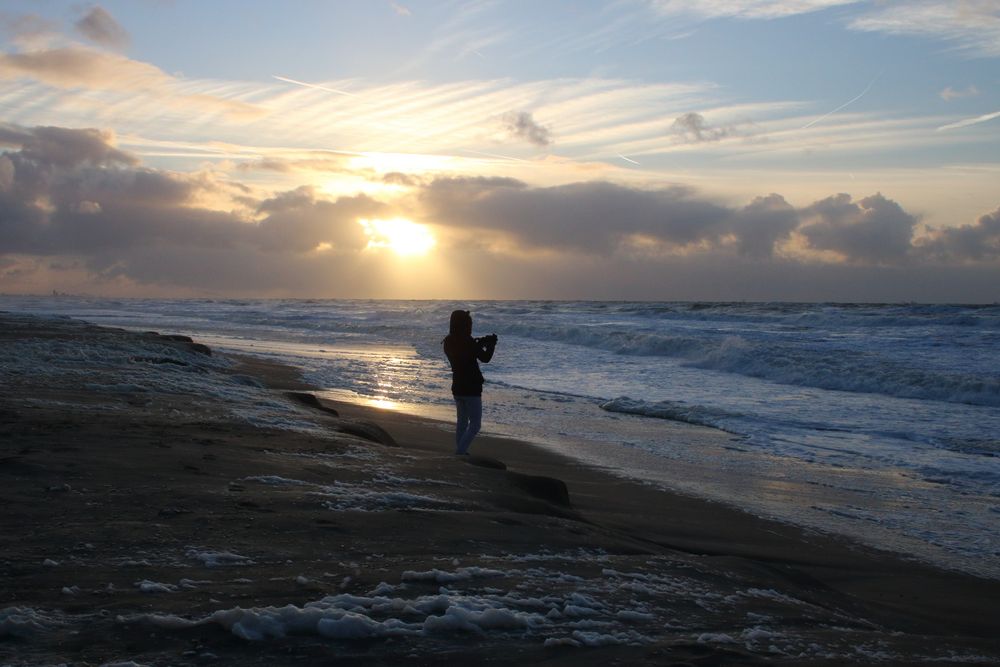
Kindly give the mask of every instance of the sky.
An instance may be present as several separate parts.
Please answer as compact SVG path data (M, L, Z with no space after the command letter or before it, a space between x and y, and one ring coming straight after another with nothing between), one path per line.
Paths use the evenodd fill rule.
M69 293L99 296L933 302L1000 302L1000 0L436 0L239 1L215 0L0 1L0 293Z

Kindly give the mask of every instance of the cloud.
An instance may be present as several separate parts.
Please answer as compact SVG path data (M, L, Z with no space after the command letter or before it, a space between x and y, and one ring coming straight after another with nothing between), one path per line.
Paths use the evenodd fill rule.
M978 96L981 93L975 85L970 85L964 89L957 90L949 86L942 90L939 94L942 99L946 101L951 101L955 99Z
M16 15L0 12L0 31L11 36L16 43L25 43L30 44L37 39L44 39L58 32L59 26L54 22L34 14Z
M178 173L146 167L114 145L113 135L98 130L1 125L0 134L0 220L0 268L6 290L120 290L130 293L387 297L686 298L909 299L996 300L1000 274L1000 208L971 224L917 234L917 218L880 193L857 200L842 193L797 209L776 192L736 206L683 186L640 188L600 180L537 188L512 178L463 177L428 180L390 174L384 180L405 183L410 191L389 203L364 195L330 198L314 187L303 186L266 194L202 173ZM422 265L401 265L384 252L371 250L359 219L399 216L432 225L439 244ZM927 275L935 275L934 291L923 290Z
M82 200L78 206L77 211L83 214L93 214L100 213L102 209L99 203L87 200Z
M730 128L712 127L707 125L703 116L695 112L688 112L676 118L671 127L671 131L687 142L695 143L717 141L730 135Z
M503 128L508 134L519 139L523 139L536 146L543 147L550 145L552 141L550 129L537 123L529 112L521 111L509 111L501 117Z
M57 87L73 87L84 86L97 89L153 90L171 83L173 79L155 66L118 55L77 46L69 46L14 53L0 53L0 77L5 78L28 76Z
M930 239L919 247L921 252L940 261L972 261L976 262L1000 258L1000 206L994 211L981 216L976 223L933 231Z
M289 173L295 171L292 161L278 158L262 158L238 163L236 167L239 171L247 172L254 171L269 171L283 173Z
M757 197L749 204L735 213L732 229L737 241L738 253L744 256L758 259L771 257L778 243L788 238L800 223L799 214L781 195L773 194L762 197Z
M995 57L1000 54L1000 8L995 0L914 0L906 2L864 2L860 0L707 0L700 2L690 2L686 0L647 0L649 7L656 13L667 17L686 16L702 19L729 18L747 20L775 20L840 7L855 6L859 8L847 25L854 30L912 36L921 36L953 42L963 51L972 56Z
M39 127L27 129L14 125L0 123L0 146L15 147L20 149L22 158L46 165L64 167L74 167L82 164L101 165L119 164L128 165L138 164L137 157L115 148L113 133L96 129L69 129L57 127Z
M544 188L534 188L514 179L447 178L435 180L424 188L422 199L429 220L467 232L496 233L512 238L523 252L569 251L591 254L606 254L640 247L668 252L694 247L719 247L735 240L739 254L761 258L771 256L777 243L788 237L798 222L795 210L779 195L774 194L756 199L744 208L731 208L709 200L687 188L676 186L653 189L638 189L601 181Z
M153 95L161 102L172 106L189 107L245 118L257 117L263 113L262 109L238 100L221 98L213 95L184 93L179 90L179 81L152 65L119 55L77 46L70 46L13 53L0 52L0 80L28 77L57 88L76 89L82 87L99 90L127 93L143 93Z
M368 241L356 218L375 216L385 211L385 205L362 195L327 201L307 186L252 202L252 209L241 212L235 201L249 199L243 188L218 183L200 174L178 174L141 167L134 157L113 147L110 134L92 130L0 126L0 144L20 148L0 154L0 237L4 240L0 255L71 257L82 260L90 272L103 279L125 275L141 279L150 270L145 263L158 252L177 260L172 277L174 284L188 284L191 260L181 257L187 252L219 261L255 285L265 279L254 275L262 265L273 265L278 260L263 262L262 256L277 256L287 263L311 256L319 246L329 248L329 258L357 255ZM162 258L154 261L162 278L169 271ZM211 199L222 202L218 208L204 204ZM202 276L213 272L210 265L197 272ZM230 189L240 193L239 198L228 198Z
M258 213L267 215L258 223L255 241L261 249L271 251L287 251L303 253L314 249L325 242L338 250L359 251L367 245L368 239L357 219L361 217L377 216L386 210L385 205L364 195L353 197L343 197L334 202L316 198L315 188L303 186L260 202Z
M393 185L403 187L414 187L424 182L419 177L409 174L398 172L390 172L381 176L381 181L388 185Z
M304 157L264 157L252 160L238 162L236 168L240 171L269 171L281 173L304 172L336 172L340 173L350 171L348 162L356 156L347 154L337 154L315 151L317 152L307 152Z
M917 218L905 212L899 204L886 198L879 193L854 202L849 194L839 194L814 203L802 211L803 218L814 220L798 230L813 249L836 252L849 261L879 264L894 264L906 259L910 253Z
M854 4L860 0L710 0L698 2L691 2L687 0L649 0L650 5L657 11L666 14L690 14L709 18L724 17L747 19L775 19L824 10L833 7Z
M757 197L744 206L728 206L686 187L638 188L600 181L536 188L511 178L438 178L423 185L419 195L423 219L446 228L463 243L485 248L497 247L522 255L561 255L582 257L643 256L673 262L677 257L706 255L738 257L751 262L771 263L792 255L807 263L913 267L933 256L935 261L986 262L998 259L997 214L986 215L975 225L917 237L919 218L880 193L854 200L849 194L838 194L797 209L777 193Z
M411 16L412 12L409 8L397 2L390 2L389 5L397 15L404 16Z
M651 255L622 254L584 257L564 255L522 256L502 254L466 244L448 255L447 261L454 274L464 277L443 293L458 298L506 299L511 298L614 300L624 299L731 301L880 301L995 302L1000 296L1000 267L995 264L955 265L922 265L916 268L812 262L776 257L768 262L716 250L661 258Z
M897 35L922 36L954 42L963 51L970 55L982 57L1000 57L1000 7L995 0L966 0L959 2L952 0L923 0L914 2L898 3L878 3L879 9L865 13L852 21L849 26L857 30L882 32Z
M95 5L82 17L74 24L76 28L82 35L100 45L116 49L124 49L130 44L130 38L128 32L115 20L113 16L99 5Z
M114 264L127 249L169 243L226 247L242 237L246 226L235 214L199 207L199 198L214 193L212 184L196 175L179 175L140 167L135 158L114 148L108 141L110 135L93 130L75 130L63 128L36 128L21 131L22 150L0 155L0 171L6 174L0 197L0 237L5 238L5 252L49 256L84 256L97 263ZM16 129L5 128L5 144L18 137Z
M962 128L988 121L1000 117L1000 111L989 113L972 118L966 119L941 126L936 129L939 131L943 131Z

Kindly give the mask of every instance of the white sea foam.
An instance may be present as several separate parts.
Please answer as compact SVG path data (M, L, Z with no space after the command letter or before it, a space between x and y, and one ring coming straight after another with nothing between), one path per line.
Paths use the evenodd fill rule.
M633 629L615 628L613 621L566 621L586 602L589 614L600 614L608 606L588 596L575 593L565 596L552 595L545 601L508 592L500 595L447 592L413 597L365 596L340 594L298 606L223 609L200 618L188 619L174 615L143 614L122 618L123 623L141 621L169 630L216 624L245 640L260 641L293 635L314 634L332 639L347 640L408 636L428 636L469 633L483 636L512 633L538 637L541 642L552 639L559 643L593 646L644 643L649 639ZM437 571L403 573L403 581L465 582L482 577L505 576L502 572L465 567L452 573ZM582 623L591 628L612 628L608 630L580 629L574 626ZM619 611L606 611L607 618L614 619ZM384 582L378 588L384 591L394 587Z
M404 571L401 576L402 581L431 581L442 584L460 581L467 581L473 578L503 577L507 575L503 571L477 567L465 567L452 572L448 572L436 569L428 571Z
M1000 407L1000 377L971 373L958 373L948 369L929 370L878 357L870 352L841 350L834 356L828 350L802 347L795 343L776 342L736 335L706 336L701 332L680 334L574 324L538 326L531 323L522 325L512 324L505 328L509 333L532 339L588 347L629 356L673 358L692 367L759 378L790 385L981 405Z
M161 583L148 580L143 580L134 583L134 585L143 593L155 594L156 593L172 593L176 592L180 589L177 585Z
M34 635L52 630L64 624L62 620L54 614L44 611L25 606L17 606L0 609L0 639L9 637L23 639L30 638Z
M661 401L652 403L627 397L619 397L600 404L600 408L608 411L659 418L718 428L725 430L731 429L735 432L739 433L736 426L725 427L740 415L719 409L696 405L691 405L678 401Z
M279 486L316 486L312 483L283 477L274 475L258 475L245 477L240 481L247 481L258 482L263 484Z
M207 613L184 614L151 612L119 616L116 623L147 625L165 632L215 628L248 642L267 642L292 637L312 637L335 642L395 639L389 646L454 646L454 640L469 637L501 647L517 640L555 648L585 649L620 645L641 646L656 642L698 642L724 651L739 646L763 658L785 655L805 660L814 658L848 663L862 659L898 659L895 642L905 645L912 638L887 632L853 615L839 614L827 606L817 607L772 590L751 588L733 593L729 584L717 579L716 567L706 581L687 578L697 570L691 563L656 557L637 563L633 555L620 557L638 570L615 567L618 557L600 556L586 566L610 565L591 577L576 577L576 583L559 583L558 570L495 570L475 566L411 571L402 575L398 583L380 582L370 594L339 593L305 603L255 607L222 607ZM29 640L57 631L62 633L94 625L91 615L75 616L26 608L0 609L0 636ZM944 640L925 660L972 659ZM638 594L623 586L628 583L645 585L652 594ZM185 598L182 589L169 599L173 608ZM767 617L752 611L763 606L770 612ZM512 556L533 562L530 553ZM692 603L710 601L705 611ZM340 563L357 572L357 563ZM297 596L301 590L286 578Z
M253 482L278 487L301 488L310 496L322 499L323 506L333 511L377 511L397 509L416 509L439 510L459 509L454 503L433 496L394 489L391 487L410 482L424 484L444 484L433 480L406 480L382 473L377 473L371 482L362 484L340 481L336 481L330 484L322 484L270 475L261 475L249 476L240 480L242 482ZM387 486L391 488L379 488Z
M459 508L456 504L432 496L407 492L372 489L365 485L338 482L330 485L319 486L312 494L326 499L323 506L335 511L373 511L397 509L427 509L442 510Z
M255 564L251 558L227 551L223 551L207 550L194 547L190 547L185 551L188 558L199 561L205 566L211 568L218 567L248 565Z

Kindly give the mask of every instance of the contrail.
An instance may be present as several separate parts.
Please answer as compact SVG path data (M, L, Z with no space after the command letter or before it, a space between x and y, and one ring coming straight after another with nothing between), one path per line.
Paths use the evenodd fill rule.
M515 157L497 154L489 153L467 149L458 149L462 152L484 156L489 157L524 162L529 162L531 161Z
M852 104L862 98L872 87L877 80L881 77L884 72L881 72L875 76L860 94L836 108L820 117L804 125L802 129L807 129L828 117Z
M623 160L636 165L641 166L640 163L623 155L619 153L616 155Z
M941 131L953 129L957 129L988 121L998 117L1000 117L1000 111L986 114L974 118L968 119L945 125L937 128L937 131Z
M297 85L321 90L351 97L358 97L357 95L344 91L320 85L300 81L276 75L272 75L273 78L285 82Z

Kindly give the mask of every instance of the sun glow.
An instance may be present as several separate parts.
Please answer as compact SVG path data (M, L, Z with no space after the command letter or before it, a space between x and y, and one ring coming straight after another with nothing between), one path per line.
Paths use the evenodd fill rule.
M369 237L368 249L388 248L398 255L405 257L421 256L427 254L437 242L427 227L403 218L391 219L362 219L358 220Z

